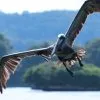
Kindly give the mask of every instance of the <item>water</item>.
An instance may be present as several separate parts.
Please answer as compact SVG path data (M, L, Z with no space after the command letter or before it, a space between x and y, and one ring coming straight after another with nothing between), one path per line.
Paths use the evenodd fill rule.
M35 90L31 90L30 88L7 88L6 91L5 89L3 94L0 94L0 100L81 100L79 99L84 100L100 100L100 92L59 92L61 91L57 92L47 92Z

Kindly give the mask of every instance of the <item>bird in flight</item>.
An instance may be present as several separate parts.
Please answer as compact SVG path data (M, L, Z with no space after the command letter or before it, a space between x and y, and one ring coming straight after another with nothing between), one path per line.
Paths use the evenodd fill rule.
M77 61L78 61L80 66L83 66L82 62L81 61L81 60L85 54L85 50L84 49L80 49L77 51L76 52L73 48L73 43L75 39L79 33L80 30L82 29L83 25L85 22L88 15L93 13L94 12L100 12L100 0L88 0L84 2L84 3L78 12L76 16L68 30L65 34L59 34L58 37L57 42L52 45L46 48L42 48L38 49L30 50L22 52L15 53L3 56L0 60L0 90L1 94L3 91L3 87L4 89L6 88L6 84L9 78L10 78L10 74L15 72L13 71L15 71L17 67L24 58L34 56L41 56L45 58L47 60L51 59L55 54L58 58L58 59L64 66L70 75L73 76L73 73L67 65L72 66Z

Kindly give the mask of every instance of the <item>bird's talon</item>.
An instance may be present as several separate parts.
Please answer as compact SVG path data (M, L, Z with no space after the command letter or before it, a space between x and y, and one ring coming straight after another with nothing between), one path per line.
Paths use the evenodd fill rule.
M83 67L84 66L81 62L80 66Z

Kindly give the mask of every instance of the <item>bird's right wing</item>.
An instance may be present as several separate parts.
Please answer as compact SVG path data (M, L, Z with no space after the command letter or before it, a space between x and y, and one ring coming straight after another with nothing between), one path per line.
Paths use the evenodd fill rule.
M66 32L65 37L66 35L67 42L71 47L73 43L73 42L79 33L80 30L82 29L83 25L85 22L88 15L94 12L100 12L100 0L87 0L87 2L86 0L80 9L78 13L72 23L70 27L69 28L68 32Z
M9 79L11 73L15 73L13 72L15 71L17 67L20 63L22 59L27 57L39 55L44 57L47 56L51 55L51 53L53 49L54 46L52 46L54 45L50 46L46 48L44 48L32 50L21 52L16 53L8 55L3 56L0 61L0 91L2 94L2 89L5 88L6 88L6 84L8 79Z

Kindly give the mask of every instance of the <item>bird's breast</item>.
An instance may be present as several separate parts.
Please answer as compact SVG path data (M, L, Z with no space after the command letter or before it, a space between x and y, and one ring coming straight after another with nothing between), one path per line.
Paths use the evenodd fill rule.
M68 43L63 43L62 45L57 48L57 53L56 51L57 55L62 56L66 56L70 54L74 53L74 51L71 47L66 44Z

